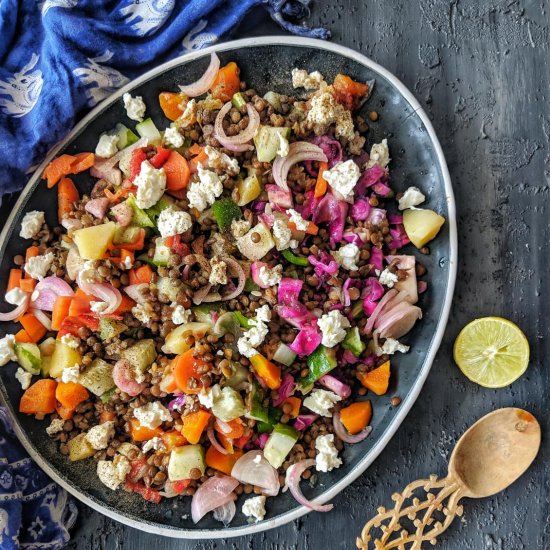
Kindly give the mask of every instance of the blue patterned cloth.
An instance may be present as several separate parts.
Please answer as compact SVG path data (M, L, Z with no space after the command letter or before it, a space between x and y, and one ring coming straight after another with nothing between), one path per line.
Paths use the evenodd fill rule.
M28 456L13 433L5 408L0 407L0 549L5 550L23 549L28 550L55 550L63 548L70 539L68 530L73 526L77 516L77 508L71 496L63 489L49 479Z
M297 22L309 15L308 0L19 0L0 0L0 195L21 189L27 181L26 173L43 159L49 149L64 137L85 110L92 107L132 79L164 61L214 43L224 34L233 29L252 7L263 5L279 25L292 33L311 37L328 38L328 30L304 27Z

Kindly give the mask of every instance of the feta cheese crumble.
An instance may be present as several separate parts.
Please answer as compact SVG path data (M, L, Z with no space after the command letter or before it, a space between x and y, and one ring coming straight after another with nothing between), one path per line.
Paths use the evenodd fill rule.
M281 132L277 133L279 140L279 144L278 149L276 155L280 157L284 157L288 156L289 152L289 142L287 138L283 136Z
M25 239L31 239L35 237L40 231L42 226L45 222L44 213L43 211L30 211L24 215L21 225L20 236Z
M90 307L91 311L95 313L100 314L105 311L108 307L108 303L101 301L91 301L90 303Z
M127 475L130 473L131 469L130 463L128 459L121 455L117 455L113 461L100 460L97 464L97 473L98 477L102 483L112 490L116 490L125 480Z
M72 382L76 383L79 381L80 373L80 368L78 364L76 364L72 367L65 367L62 372L61 379L62 383L67 383Z
M286 222L282 220L277 218L274 222L272 227L272 231L273 239L275 242L277 250L281 251L290 248L292 233L288 226Z
M282 276L283 265L277 265L272 268L268 266L261 266L258 273L258 278L261 284L265 287L270 287L280 283Z
M216 199L222 194L223 190L222 178L213 171L204 169L200 163L198 166L198 181L192 181L188 189L187 195L188 203L190 208L195 208L201 212L214 203Z
M288 209L287 213L290 222L295 224L297 230L303 231L307 230L309 225L309 221L305 220L300 213L293 209Z
M150 208L158 202L164 193L166 186L166 175L163 168L156 169L147 160L142 162L140 172L133 182L137 189L136 202L139 208L145 209Z
M319 435L315 441L315 446L317 450L316 459L316 471L328 472L336 468L338 468L342 465L342 461L338 456L338 451L334 444L334 434L329 434L325 435Z
M360 170L356 163L351 159L344 162L339 162L329 170L323 171L323 176L332 189L339 193L348 202L353 202L353 191L361 175Z
M391 288L397 283L399 279L397 274L393 273L386 268L379 275L379 282L383 285Z
M10 304L18 306L23 304L27 299L28 294L16 286L9 291L5 295L5 301Z
M220 284L224 285L228 283L227 269L227 265L219 256L214 256L210 261L211 271L209 277L209 283L213 285L216 284Z
M307 90L315 90L320 88L325 82L323 75L318 71L314 71L310 73L303 69L293 68L291 73L292 77L292 84L293 88L303 88Z
M163 210L158 217L157 226L160 233L163 238L171 237L176 235L183 234L191 228L193 223L191 216L186 212L179 210L177 210L172 206Z
M131 119L139 122L143 121L146 110L146 106L141 96L132 97L128 92L123 95L123 101L127 116Z
M255 522L263 520L265 516L266 512L265 508L266 496L260 495L255 497L249 498L244 502L242 507L242 511L244 515L250 518L255 518Z
M266 304L256 310L256 318L249 321L250 327L237 342L238 348L240 354L248 358L252 357L258 353L255 348L261 345L268 333L269 329L267 324L271 318L271 313L268 305Z
M178 119L178 123L184 128L190 125L195 123L195 117L197 109L196 99L191 99L186 104L182 114ZM184 105L180 105L180 109L181 107Z
M164 138L165 144L170 145L175 148L182 147L184 143L184 139L182 135L175 126L171 126L165 130L164 134Z
M356 271L359 269L356 264L360 257L360 252L359 248L356 244L352 243L348 243L340 248L339 250L333 252L332 254L335 259L340 266L350 271Z
M232 220L231 225L231 233L236 240L244 236L249 231L251 227L251 223L246 220Z
M206 389L204 387L197 395L200 404L207 409L211 409L215 401L219 396L221 392L220 388L218 384L213 386Z
M205 153L208 158L208 167L212 169L217 169L223 171L228 174L234 176L240 173L240 168L237 159L229 157L228 155L218 150L211 146L207 145L205 148Z
M332 94L328 92L324 92L314 96L310 102L310 108L307 114L306 121L313 129L316 135L321 135L325 134L331 125L335 123L335 134L336 138L342 137L351 142L355 137L355 132L351 113L335 100Z
M403 196L399 199L398 204L398 209L401 210L412 208L424 202L426 197L417 187L411 186L404 192Z
M92 284L97 281L97 272L95 262L90 260L84 262L82 269L79 272L80 279L86 283Z
M151 316L143 304L138 304L133 307L131 311L135 318L142 322L143 324L148 325L152 320Z
M71 334L66 334L61 337L61 342L65 345L73 349L77 349L80 345L80 341L76 337Z
M173 419L170 413L158 400L153 402L150 402L143 406L134 409L134 417L137 418L141 426L151 429L155 429L164 422Z
M391 355L395 354L396 352L405 353L409 352L410 346L405 345L400 343L397 339L387 338L382 346L377 348L375 353L379 356L386 354Z
M372 145L369 157L370 157L366 165L366 168L370 168L374 166L374 165L378 165L384 168L389 164L390 160L387 139L383 139L380 143Z
M33 279L41 280L45 278L54 260L54 256L52 252L48 252L47 254L43 255L39 255L28 259L24 267L25 272L29 274Z
M95 155L102 158L110 158L115 155L118 151L117 142L118 144L118 136L114 135L102 134L96 146Z
M50 436L52 436L63 431L64 422L65 421L59 418L54 418L46 429L46 433Z
M109 421L102 424L94 426L87 431L86 435L86 439L95 450L102 450L108 447L109 443L115 434L114 421Z
M337 310L333 310L321 316L317 323L322 333L322 344L327 347L333 347L345 339L346 335L346 331L345 329L350 327L350 321Z
M314 389L306 398L303 403L305 407L317 414L324 417L332 417L332 413L331 410L337 402L341 401L341 397L331 391L320 389Z
M0 366L4 366L10 361L16 361L17 357L16 357L14 348L15 342L15 335L9 334L0 339Z
M22 389L25 390L30 386L32 378L32 374L19 367L18 367L15 374L15 378L19 381L20 384Z
M185 309L182 305L178 304L173 305L173 309L171 319L174 324L179 325L184 324L188 322L191 314L191 311Z
M159 437L153 437L153 438L145 442L142 447L142 452L145 453L149 452L151 450L157 451L159 450L163 450L165 447L163 442L161 438Z

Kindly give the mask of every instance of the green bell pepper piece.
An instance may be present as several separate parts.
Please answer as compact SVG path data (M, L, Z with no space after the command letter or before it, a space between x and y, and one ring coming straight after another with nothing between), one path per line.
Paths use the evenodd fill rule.
M347 332L346 336L342 343L342 347L348 350L352 353L358 358L366 348L366 344L362 341L360 337L359 328L355 326Z
M310 263L306 257L296 255L288 249L284 249L286 250L281 251L282 256L289 262L292 264L303 267L306 267L310 265Z
M233 314L236 319L239 323L242 328L249 329L251 326L248 318L244 316L241 312L237 311L234 311Z
M304 388L310 386L326 374L327 374L337 366L336 355L335 348L328 348L322 345L321 345L316 348L314 352L308 356L307 361L309 372L307 376L299 380L299 384Z
M224 198L213 203L212 208L213 215L221 231L228 231L231 227L232 221L242 219L242 212L240 207L232 200L228 198Z

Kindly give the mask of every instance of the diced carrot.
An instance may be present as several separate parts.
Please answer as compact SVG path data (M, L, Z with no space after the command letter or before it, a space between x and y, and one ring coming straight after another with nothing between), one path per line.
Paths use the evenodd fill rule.
M31 312L22 316L20 320L21 324L28 334L32 342L36 343L46 334L47 330L40 322Z
M171 191L175 191L185 189L188 185L190 178L190 169L186 159L176 151L172 151L167 161L163 164L163 168L166 174L166 188Z
M227 102L231 100L232 96L240 90L239 68L235 62L231 62L219 69L219 70L210 88L213 97L222 101Z
M160 106L163 111L164 115L170 120L175 121L183 114L183 110L180 106L186 97L180 93L165 92L159 93L159 100Z
M57 385L57 381L49 379L41 379L36 382L27 389L22 396L19 407L19 412L27 414L50 414L54 412L56 407L56 400L55 393Z
M145 264L145 265L129 270L128 274L129 276L129 285L141 284L143 283L148 284L152 281L153 273L151 266Z
M136 305L134 301L125 294L122 294L122 298L121 302L119 306L115 312L115 314L120 315L127 312L131 311L132 308Z
M191 349L175 358L171 363L172 370L178 389L183 392L189 394L197 394L202 390L203 385L200 379L201 375L200 372L208 363L201 358L194 356L194 348ZM194 378L197 382L194 387L189 387L189 381Z
M174 376L171 371L167 374L165 374L161 381L159 387L160 385L161 390L167 393L174 393L178 391L178 387Z
M67 409L75 409L81 403L85 401L89 398L89 391L82 385L75 382L59 382L57 386L55 395L58 402Z
M166 432L161 435L161 438L167 450L170 451L175 448L185 445L188 443L186 439L180 432L174 430L172 431Z
M20 287L20 283L22 279L22 270L17 268L12 268L14 269L10 269L10 273L7 286L6 293L13 289Z
M62 177L71 173L71 167L75 160L75 156L64 154L50 162L44 171L43 176L47 181L47 187L50 188L54 187Z
M80 196L78 191L72 180L65 176L59 183L58 190L58 219L60 224L65 216L72 212L74 203L79 200Z
M80 315L90 313L91 309L91 302L97 300L94 297L86 295L83 293L79 294L78 292L73 296L69 305L68 316L72 317L76 317Z
M19 343L33 343L33 342L30 336L25 329L22 329L16 333L15 336L15 341Z
M285 406L285 404L289 404L292 408L290 412L288 413L291 418L295 418L299 415L301 404L302 403L301 399L295 396L291 396L286 399L282 404L283 410Z
M346 75L338 74L335 78L333 84L333 95L336 101L341 104L349 110L356 110L361 104L362 100L368 92L369 88L368 84L356 82Z
M204 148L197 143L194 143L188 150L191 155L195 156L201 154L204 150Z
M355 434L361 431L369 424L372 417L372 406L370 401L359 401L361 402L356 402L340 410L340 420L349 433Z
M279 388L281 384L281 369L273 363L268 360L260 354L255 354L250 359L253 369L257 375L265 384L269 389L275 390Z
M187 441L192 444L197 444L199 441L203 432L206 428L211 418L212 414L204 410L200 409L199 410L182 417L182 422L183 426L181 432Z
M114 193L108 189L104 189L104 195L108 198L111 203L117 203L122 198L126 196L135 191L134 186L129 186L127 187L121 187Z
M315 235L317 234L319 229L317 225L310 221L308 224L308 226L305 231L308 234ZM297 230L296 224L293 222L289 222L288 225L289 229L293 230Z
M20 287L22 291L26 292L31 293L33 292L38 282L34 279L30 278L28 279L21 279L20 283Z
M378 367L368 372L358 374L357 377L363 386L372 391L377 395L382 395L386 393L388 389L390 376L390 361L387 361Z
M225 432L216 422L215 429L221 434L230 439L237 439L241 437L244 432L244 428L242 420L238 418L226 423L231 429L229 432Z
M52 314L52 329L58 331L61 327L62 323L65 318L69 316L69 312L71 303L74 297L71 296L58 296L54 303Z
M317 198L322 197L326 193L328 186L327 182L323 176L324 171L328 170L328 162L319 162L319 168L318 175L314 191L314 197Z
M238 449L233 452L233 454L223 454L211 445L206 452L205 458L207 466L214 469L222 472L230 476L234 465L241 456L243 455L244 451Z
M135 258L134 252L129 250L124 249L120 249L120 263L125 264L130 263L130 265L133 265Z
M198 164L205 164L208 160L208 156L205 151L203 147L195 143L188 151L195 157L190 160L190 166L192 173L197 171Z
M68 420L72 418L74 415L75 410L67 408L57 403L56 407L56 411L60 417L60 418L64 420Z
M150 440L154 437L160 437L163 432L159 427L152 429L142 426L137 418L132 418L130 421L130 434L134 441L139 442Z
M115 420L116 416L116 414L112 411L107 410L103 409L101 413L99 418L100 424L102 424L106 422Z
M75 160L72 165L70 174L76 174L84 171L90 169L94 165L95 161L95 155L92 153L86 152L75 155Z
M217 432L217 439L218 441L222 446L229 454L233 454L234 452L233 442L234 440L227 437L220 432Z

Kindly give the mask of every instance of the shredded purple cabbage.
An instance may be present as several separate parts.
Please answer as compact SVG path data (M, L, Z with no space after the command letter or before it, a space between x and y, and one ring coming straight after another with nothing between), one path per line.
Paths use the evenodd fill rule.
M392 239L388 244L389 249L398 249L410 243L409 239L402 224L398 224L395 228L390 228L390 235Z
M343 363L350 365L352 365L356 364L360 362L360 359L354 355L351 351L346 349L342 354L341 358Z
M357 198L351 208L350 215L355 222L359 221L363 221L367 219L369 215L372 208L368 201L363 198Z
M299 303L299 295L303 286L303 280L285 277L281 279L278 288L278 304L292 307Z
M377 182L372 186L372 190L378 195L385 198L393 195L393 191L392 190L387 183L381 182Z
M267 433L262 433L257 437L256 442L257 446L261 449L263 449L265 446L269 437L269 434Z
M358 246L358 247L362 247L366 241L366 236L365 234L365 239L362 238L364 234L362 233L356 233L351 231L347 231L343 233L343 238L346 242L354 244Z
M372 208L367 218L366 217L366 221L371 223L374 225L378 225L382 223L386 218L386 212L384 209L376 208Z
M375 165L365 170L358 181L355 187L355 196L362 196L366 194L367 189L371 187L375 184L381 181L382 179L387 177L387 170L382 167L378 165Z
M350 278L347 278L342 287L342 293L344 300L343 305L347 307L351 305L351 301L349 293L349 287L354 283L354 279Z
M387 214L389 224L392 225L402 224L403 222L403 216L402 214L394 213L388 213L388 216Z
M320 201L317 208L313 213L313 220L315 223L328 222L328 227L331 247L333 247L342 240L344 228L349 206L347 202L337 199L332 193L328 192Z
M338 395L343 399L345 399L351 395L351 387L341 381L337 378L331 374L327 374L320 378L318 382L325 387Z
M288 347L300 357L309 356L321 343L322 338L316 320L313 322L311 321L303 325L293 342Z
M300 207L297 206L297 209L300 213L304 219L310 219L315 211L317 210L317 207L321 199L314 197L314 190L304 192L305 200L302 206Z
M250 204L250 208L256 213L263 213L268 202L256 199Z
M278 209L285 210L293 207L293 202L292 193L290 189L286 190L274 184L269 184L264 186L268 194L269 201L274 207L278 207Z
M377 279L373 277L369 277L365 282L365 286L363 302L363 310L367 316L371 316L377 305L377 302L381 299L384 294L384 289L381 283Z
M313 255L309 255L308 258L310 264L314 266L314 270L315 274L319 277L323 277L325 275L329 275L331 276L337 273L339 268L338 264L334 258L329 254L325 251L320 251L318 258Z
M369 263L373 266L373 270L377 270L382 271L383 269L383 263L384 257L383 253L381 249L375 247L371 247L370 254Z
M168 403L168 409L171 411L175 411L173 410L180 412L182 407L185 405L186 401L186 395L184 394L179 394L173 399Z
M294 423L294 428L301 431L308 427L317 419L317 415L313 414L309 414L305 415L299 415L296 419Z
M311 142L319 146L323 151L327 157L328 161L329 167L332 167L339 162L343 161L343 156L342 147L339 141L327 135L315 137Z
M287 398L291 396L296 386L294 378L290 373L285 373L282 378L281 384L277 391L277 399L273 399L273 405L277 407L283 403Z

